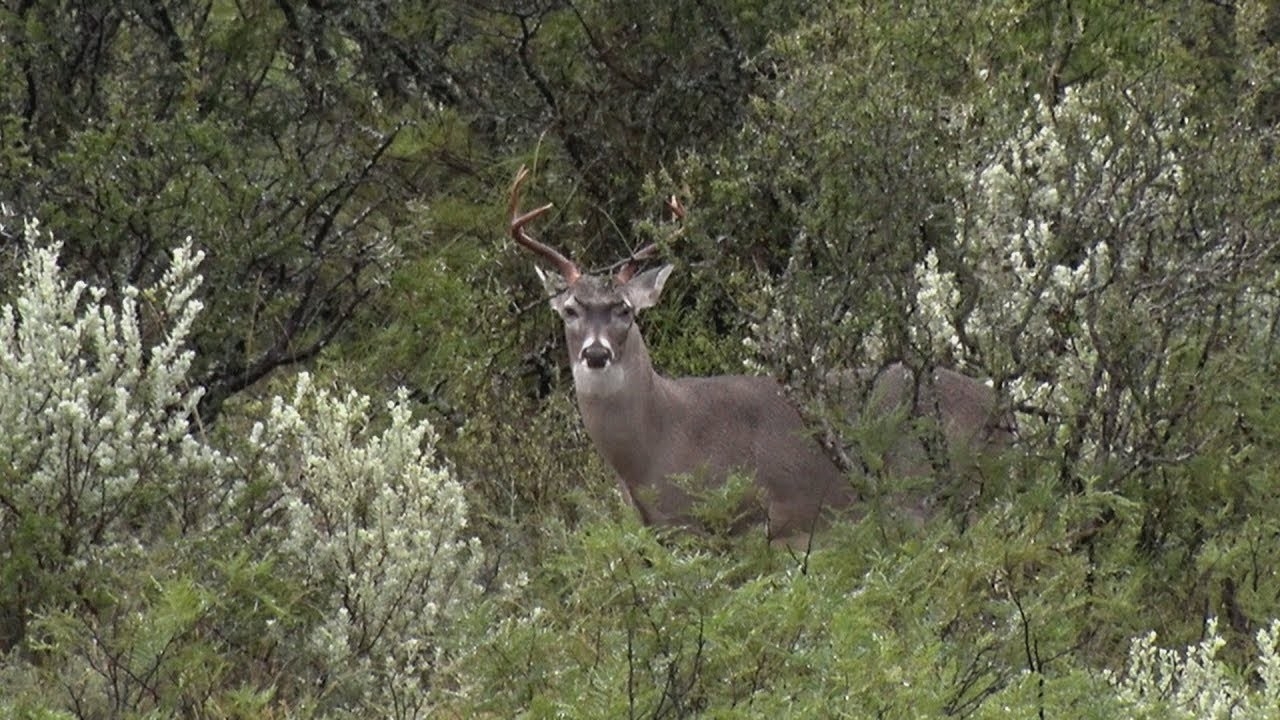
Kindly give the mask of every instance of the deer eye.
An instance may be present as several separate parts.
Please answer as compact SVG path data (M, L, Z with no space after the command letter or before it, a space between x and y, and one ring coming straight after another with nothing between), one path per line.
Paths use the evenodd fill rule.
M562 314L565 320L576 320L580 314L576 307L569 305L567 305L562 308Z
M633 312L631 307L627 305L619 305L614 307L614 316L617 320L626 322L632 319Z

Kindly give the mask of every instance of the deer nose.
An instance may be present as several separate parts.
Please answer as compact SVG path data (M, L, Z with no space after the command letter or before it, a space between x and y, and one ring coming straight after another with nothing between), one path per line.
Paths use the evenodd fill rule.
M593 344L584 347L581 351L580 355L582 360L591 368L596 369L604 368L612 359L612 353L610 349L601 344Z

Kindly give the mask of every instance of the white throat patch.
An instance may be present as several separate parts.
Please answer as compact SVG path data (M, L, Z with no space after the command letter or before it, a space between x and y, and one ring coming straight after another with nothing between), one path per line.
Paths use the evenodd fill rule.
M622 365L616 362L610 362L601 368L592 368L580 359L572 364L576 392L579 396L593 398L609 396L618 393L626 386L626 370Z

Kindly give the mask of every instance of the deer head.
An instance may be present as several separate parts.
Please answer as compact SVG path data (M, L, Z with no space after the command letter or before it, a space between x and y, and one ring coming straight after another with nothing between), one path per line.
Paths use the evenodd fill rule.
M648 356L636 320L638 313L656 304L674 266L667 265L637 273L640 262L656 253L657 245L651 244L634 253L611 275L584 275L575 263L556 250L532 237L524 227L551 208L551 203L521 214L519 207L522 186L528 175L528 168L522 167L513 182L509 196L510 235L516 242L549 261L556 271L555 277L538 270L544 285L553 296L549 304L563 321L578 395L597 396L614 391L626 381L629 367L634 367L638 358L647 370ZM666 203L676 217L683 217L684 209L673 195Z

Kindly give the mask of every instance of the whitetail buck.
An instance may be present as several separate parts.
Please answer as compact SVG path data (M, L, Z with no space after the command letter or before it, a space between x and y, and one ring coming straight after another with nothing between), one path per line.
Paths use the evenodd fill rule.
M585 427L598 451L617 473L623 493L646 524L695 526L692 511L700 490L721 487L732 472L750 473L755 482L731 530L738 531L765 520L771 541L803 542L822 521L826 511L852 508L860 499L850 474L841 470L772 378L740 375L669 378L655 372L635 315L656 303L673 269L670 264L636 274L637 260L653 252L653 245L638 252L612 277L583 274L573 261L527 234L524 226L550 209L551 204L520 214L521 186L529 172L522 166L511 187L509 233L514 240L550 262L561 277L552 286L551 306L563 320L578 404ZM994 392L981 381L939 368L924 382L916 383L912 372L900 363L873 375L867 407L878 417L897 416L905 425L920 417L936 417L937 436L949 447L971 451L1003 439ZM928 475L933 455L904 425L884 454L882 470L889 476Z

